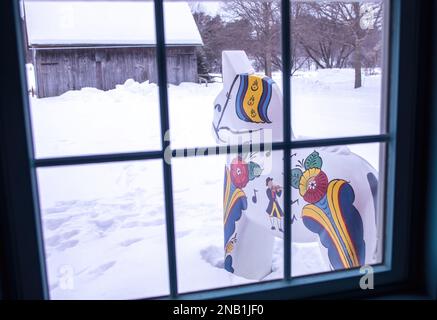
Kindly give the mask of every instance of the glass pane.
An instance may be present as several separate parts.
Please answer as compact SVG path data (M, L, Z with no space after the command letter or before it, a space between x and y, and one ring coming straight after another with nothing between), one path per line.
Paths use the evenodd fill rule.
M345 146L336 146L319 148L297 149L292 151L292 275L297 276L359 267L365 265L374 265L382 262L383 246L383 228L384 214L382 196L384 192L384 162L385 144L374 143Z
M173 159L173 178L177 255L179 290L185 292L223 287L283 278L283 199L282 195L283 177L283 163L282 152L272 152L268 151L236 154Z
M258 139L250 137L253 132L259 133L268 130L274 141L282 141L282 93L280 88L281 74L281 12L280 1L246 0L242 1L208 1L192 2L168 1L164 2L166 34L168 79L170 84L168 89L169 100L172 148L180 148L221 144L235 144L244 136L244 140ZM172 35L174 29L178 29L177 38Z
M52 1L24 0L21 9L22 22L25 29L26 66L35 150L37 158L106 153L114 153L160 149L160 126L155 43L154 5L152 1Z
M161 161L151 161L41 168L37 170L43 230L50 294L51 299L131 299L165 295L169 293L162 169Z
M380 1L291 1L292 41L292 63L291 90L293 139L308 139L380 134L385 132L385 81L387 69L384 60L387 47L385 32L387 4L384 0Z

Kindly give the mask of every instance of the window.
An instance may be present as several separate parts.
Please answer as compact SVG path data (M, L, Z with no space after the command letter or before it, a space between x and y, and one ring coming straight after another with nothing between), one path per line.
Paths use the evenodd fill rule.
M44 100L29 98L35 150L31 167L38 184L38 204L41 214L45 258L34 257L47 268L48 280L42 278L43 288L48 285L52 298L76 298L87 292L94 297L121 297L111 295L118 282L136 284L126 292L114 291L126 298L165 296L208 297L244 294L252 296L268 291L287 296L298 296L298 287L309 287L327 281L337 281L340 290L358 288L359 262L341 261L349 270L326 261L327 253L311 257L324 263L325 268L305 267L304 261L319 238L315 235L315 241L303 241L295 228L302 206L318 202L317 185L331 185L333 179L340 179L346 168L355 168L354 161L366 160L373 169L363 172L369 193L373 197L374 229L367 239L373 239L376 255L371 257L375 272L381 275L377 283L393 283L402 277L404 256L391 250L393 244L400 245L402 241L396 221L403 221L407 215L397 201L402 188L400 170L409 164L399 160L399 143L408 151L409 144L398 140L400 123L408 120L401 106L408 101L398 101L396 61L399 57L398 32L388 37L389 26L399 26L400 6L395 3L383 2L385 27L380 26L382 43L376 68L359 74L366 84L357 99L343 79L354 79L354 86L360 84L352 70L311 71L309 63L307 74L293 68L304 62L290 40L304 42L294 33L296 9L308 11L300 16L302 29L307 23L314 25L313 17L318 17L329 25L336 8L322 8L333 4L281 2L270 4L279 6L276 46L266 53L280 59L279 68L256 62L282 88L278 105L282 106L278 128L274 128L272 149L268 157L277 170L277 176L266 178L263 193L282 185L282 200L271 205L282 207L284 224L277 224L280 214L273 210L267 217L277 233L273 240L273 273L260 277L263 283L240 286L252 282L229 275L226 284L221 280L226 262L218 259L224 243L199 252L200 256L189 262L182 260L203 247L195 247L195 241L217 241L216 232L221 232L213 218L203 217L212 207L198 195L209 195L222 181L224 163L244 171L247 164L256 169L257 162L238 158L246 149L240 144L227 146L225 155L193 157L191 153L209 145L212 150L224 149L210 144L206 135L212 130L201 123L193 129L193 122L176 124L179 117L194 115L188 97L208 101L197 89L181 83L177 88L166 84L189 72L183 69L191 47L199 47L195 40L172 49L170 32L168 7L179 3L156 1L148 13L155 17L156 38L138 48L150 48L151 61L146 72L156 72L158 85L129 81L115 90L82 89ZM79 39L74 53L67 57L65 42L56 47L56 53L48 59L54 45L35 42L34 55L41 55L39 70L42 76L63 74L58 64L65 62L65 68L88 68L87 61L92 58L95 77L87 86L104 88L104 83L112 75L104 68L116 68L123 57L115 49L127 50L132 43L116 44L115 37L91 49L87 39ZM221 279L216 282L193 282L190 273L203 272L200 262L209 264L205 279ZM62 2L61 16L75 17L76 3ZM331 111L319 112L320 103L339 110L339 117L331 116ZM39 1L25 1L23 13L30 14ZM62 89L43 82L44 96ZM369 126L341 127L340 116L347 123L373 123ZM311 43L301 43L303 52L317 55ZM79 120L76 125L66 111L74 106ZM361 111L356 113L339 104L339 100L348 102ZM65 18L61 22L67 31L76 20ZM265 151L266 143L251 142L251 147ZM332 62L329 57L313 57L319 64ZM87 110L84 97L93 101L95 110ZM25 34L39 41L46 40L43 36L37 37L28 29ZM68 89L79 89L72 78L67 80ZM246 195L250 202L258 193L251 189ZM143 68L139 66L131 72L141 78ZM144 127L139 119L143 114L151 126ZM330 152L337 154L341 162L330 160ZM210 200L216 207L220 208L220 197ZM298 197L300 201L297 212L291 205ZM108 110L113 111L114 118L104 119ZM135 261L125 254L129 251L137 254ZM330 85L337 95L326 96ZM171 166L166 161L169 149L172 155ZM357 156L353 159L345 159L349 151ZM89 111L102 116L90 119ZM248 5L267 3L247 0ZM120 5L125 11L133 3ZM37 141L44 141L48 144L41 148ZM123 104L127 96L134 103ZM332 292L328 287L317 293ZM366 23L377 23L374 16ZM141 109L142 102L151 109ZM114 261L108 253L119 256ZM308 187L302 191L299 184L304 184ZM165 134L171 129L170 141ZM363 110L369 102L371 110ZM349 6L363 5L356 1ZM120 273L124 269L134 274ZM64 116L63 124L56 122ZM239 42L234 49L242 49ZM293 72L293 77L282 77ZM188 138L179 137L188 132ZM77 249L87 247L87 252ZM238 32L242 26L234 26Z

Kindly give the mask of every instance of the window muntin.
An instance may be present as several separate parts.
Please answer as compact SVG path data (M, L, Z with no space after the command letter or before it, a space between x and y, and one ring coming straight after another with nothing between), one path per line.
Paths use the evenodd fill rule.
M334 139L331 141L326 141L324 142L319 140L311 141L303 141L302 140L303 144L295 144L281 143L274 145L274 149L279 150L283 149L287 150L291 147L300 147L304 146L311 147L317 147L321 145L330 145L341 144L346 141L349 143L354 143L375 142L379 141L384 142L388 140L386 135L374 136L366 135L365 136L363 132L363 136L356 137L356 139L348 134L346 140L342 140ZM52 162L43 160L35 162L40 166L45 166L58 165L62 163L66 164L67 163L71 164L84 163L91 163L96 162L114 161L109 159L104 157L100 158L98 157L84 157L72 158L66 157L62 159L56 159ZM125 155L120 155L120 159L132 157L138 157L146 159L153 158L158 158L164 156L159 151L155 153L151 152L146 152L139 154L130 154L128 151ZM165 99L163 99L161 94L161 108L166 108L165 103ZM173 280L171 286L173 289L173 294L176 286ZM158 38L158 47L164 43ZM285 243L285 248L290 248L290 244ZM173 279L177 278L170 272L172 280ZM317 138L328 138L329 135L321 137L314 137ZM167 199L166 203L168 208L170 200ZM188 147L194 147L197 145L188 145ZM179 147L186 147L182 143ZM168 183L168 178L163 179ZM157 24L160 25L159 19L158 19ZM170 240L172 236L168 234ZM281 84L282 80L277 82ZM290 98L293 99L293 93ZM169 97L171 102L171 94ZM168 215L168 209L167 207L167 217ZM285 252L285 256L287 256L287 252ZM373 135L373 132L368 133ZM113 157L110 154L109 158ZM115 155L114 156L116 158L119 156ZM178 290L181 292L184 290ZM176 204L173 206L176 207ZM287 105L285 102L285 106ZM287 278L287 274L285 277ZM159 27L158 32L159 34ZM171 111L170 116L171 118Z

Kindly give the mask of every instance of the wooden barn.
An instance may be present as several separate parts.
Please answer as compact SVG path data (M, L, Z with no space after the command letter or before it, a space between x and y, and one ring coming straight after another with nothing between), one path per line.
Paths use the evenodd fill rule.
M105 90L112 89L118 84L123 84L128 78L140 82L146 81L157 82L155 26L153 2L134 2L112 1L101 2L71 1L25 1L23 14L30 59L35 66L36 90L39 97L57 96L69 90L77 90L87 86ZM188 4L181 2L168 2L164 7L167 50L167 59L168 81L173 84L198 81L196 47L202 45L202 40Z

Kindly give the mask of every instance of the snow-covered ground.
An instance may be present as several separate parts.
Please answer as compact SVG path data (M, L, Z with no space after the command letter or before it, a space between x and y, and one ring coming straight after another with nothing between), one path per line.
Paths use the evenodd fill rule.
M168 294L167 257L162 172L162 164L158 160L46 168L37 169L51 297L56 299L93 298L137 298ZM31 107L36 157L46 157L151 150L160 149L160 127L157 86L146 82L141 84L128 80L125 84L106 92L91 88L68 92L58 97L39 99L31 98ZM173 163L173 177L179 290L184 292L247 283L251 281L230 274L223 269L222 194L224 156L211 156L202 158L176 159ZM380 106L381 76L364 76L364 87L353 90L353 70L321 70L316 72L301 72L292 78L292 118L295 137L316 138L380 133ZM169 85L170 118L172 147L210 146L215 144L211 129L213 100L222 88L220 83L204 85L185 83L178 86ZM307 244L293 243L293 274L297 275L321 269L318 248ZM369 161L376 169L379 165L379 146L375 144L351 146L353 151ZM275 247L272 273L265 280L282 277L282 241L278 240ZM281 85L280 73L273 77Z

